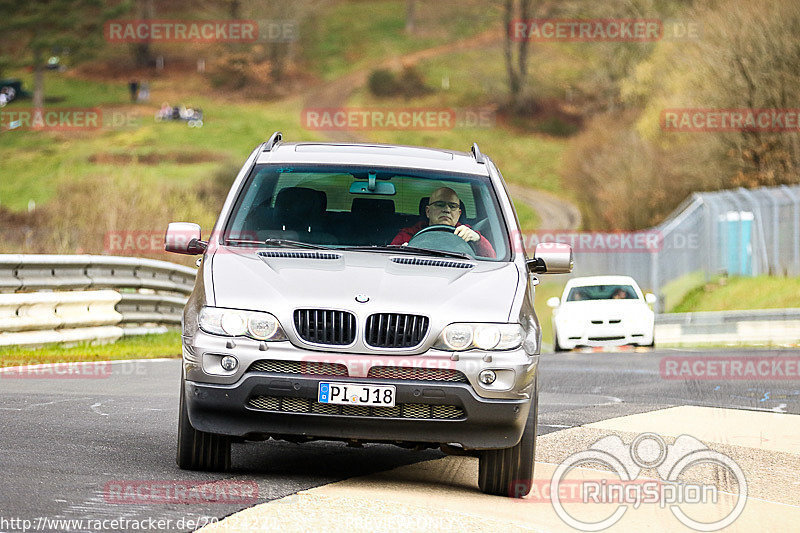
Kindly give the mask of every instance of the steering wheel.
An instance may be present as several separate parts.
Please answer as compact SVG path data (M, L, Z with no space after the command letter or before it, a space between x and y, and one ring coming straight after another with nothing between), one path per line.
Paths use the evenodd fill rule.
M428 232L436 232L434 231L454 233L456 227L444 224L437 224L435 225L431 225L424 228L415 233L414 238Z
M456 227L448 225L438 224L426 227L417 232L409 242L410 246L434 250L447 251L467 254L474 257L476 252L470 244L454 234Z

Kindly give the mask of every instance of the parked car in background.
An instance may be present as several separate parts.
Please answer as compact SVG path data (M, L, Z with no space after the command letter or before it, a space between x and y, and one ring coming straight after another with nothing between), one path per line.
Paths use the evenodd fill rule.
M654 347L654 312L650 307L656 300L654 294L643 294L635 280L627 276L593 276L573 278L567 283L560 300L557 296L550 298L547 303L553 310L553 334L555 352L581 347L633 345Z

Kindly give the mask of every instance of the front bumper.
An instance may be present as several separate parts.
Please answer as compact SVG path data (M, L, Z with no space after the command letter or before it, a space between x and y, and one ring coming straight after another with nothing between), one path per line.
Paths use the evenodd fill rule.
M653 343L653 331L652 327L625 328L593 325L588 327L568 329L558 331L558 343L561 348L568 349L579 347L597 347L610 346L635 345L646 346Z
M458 444L467 449L495 449L512 447L520 441L531 404L531 399L508 400L483 398L477 395L469 384L343 377L328 378L300 375L292 376L267 372L248 372L237 383L230 385L212 384L187 381L185 390L188 413L192 426L201 431L242 437L287 436L328 439L352 439L368 442ZM393 416L377 416L366 413L345 415L311 412L316 404L318 385L322 380L353 383L390 384L396 386L396 403L400 405L423 406L440 406L426 413L446 412L451 417L455 406L463 415L456 419L408 418ZM260 398L290 398L267 409L255 407L252 400ZM291 404L291 413L275 410L285 404Z

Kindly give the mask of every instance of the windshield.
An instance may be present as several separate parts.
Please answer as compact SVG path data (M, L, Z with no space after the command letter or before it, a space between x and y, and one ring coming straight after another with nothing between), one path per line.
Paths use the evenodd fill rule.
M624 285L610 284L608 285L596 285L575 287L570 290L567 301L599 300L622 299L639 299L635 289L630 285Z
M226 226L224 237L228 244L254 243L272 238L336 248L403 246L410 251L416 248L463 254L474 259L509 261L509 241L499 206L488 177L417 170L356 167L258 165L254 169L240 192Z

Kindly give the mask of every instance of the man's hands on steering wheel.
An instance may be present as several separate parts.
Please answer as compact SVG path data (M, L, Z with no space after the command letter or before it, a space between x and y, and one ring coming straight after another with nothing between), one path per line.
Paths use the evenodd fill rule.
M479 241L480 237L478 233L465 225L461 225L455 228L454 234L462 239L466 242L470 242Z
M426 227L417 232L415 236L421 235L425 233L440 231L447 232L451 232L455 235L461 238L467 243L481 240L480 239L480 235L475 231L465 225L460 225L456 227L445 224L434 224Z

